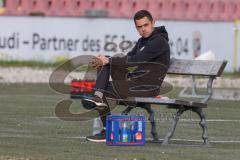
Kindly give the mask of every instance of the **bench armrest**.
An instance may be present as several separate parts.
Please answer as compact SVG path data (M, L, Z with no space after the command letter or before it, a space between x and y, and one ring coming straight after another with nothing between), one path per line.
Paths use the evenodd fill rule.
M212 89L213 80L216 78L211 76L210 76L207 83L207 93L205 97L204 96L204 100L203 98L201 102L206 103L208 102L208 99L209 101L213 94L213 87Z

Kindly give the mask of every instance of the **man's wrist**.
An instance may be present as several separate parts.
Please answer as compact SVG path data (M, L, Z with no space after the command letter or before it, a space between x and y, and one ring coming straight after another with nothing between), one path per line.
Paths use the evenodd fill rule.
M109 64L110 62L110 57L107 57L107 63L105 64Z
M105 57L103 61L103 65L107 65L109 63L109 59Z

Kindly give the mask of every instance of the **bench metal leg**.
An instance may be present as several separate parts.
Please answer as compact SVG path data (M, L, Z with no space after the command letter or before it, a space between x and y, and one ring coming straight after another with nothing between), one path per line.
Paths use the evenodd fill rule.
M149 116L148 120L150 121L151 125L151 132L153 139L154 142L158 142L159 140L158 134L156 130L156 124L154 116L154 110L152 109L150 104L146 104L140 107L144 109L148 112Z
M168 132L165 137L162 143L163 144L169 144L170 140L173 135L176 128L176 126L179 120L179 118L182 114L184 111L189 110L184 107L180 107L176 113L175 113L173 118L171 127L169 128Z
M202 138L204 142L204 144L209 144L208 135L208 133L207 128L205 115L202 109L203 108L197 108L195 109L195 108L191 110L195 112L199 115L199 116L201 120L200 120L199 124L202 128L203 131Z
M122 111L122 115L123 114L127 115L133 108L134 107L127 107L126 109Z

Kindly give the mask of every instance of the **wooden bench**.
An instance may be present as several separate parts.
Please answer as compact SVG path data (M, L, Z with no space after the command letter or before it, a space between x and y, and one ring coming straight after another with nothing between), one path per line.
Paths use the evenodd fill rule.
M200 101L194 101L185 99L183 100L171 98L167 99L156 98L150 97L133 97L125 99L118 99L120 105L127 102L136 102L139 104L145 104L139 106L147 111L149 115L149 119L151 123L151 132L154 141L158 141L159 139L156 129L156 125L154 117L154 111L151 106L151 104L160 105L166 105L170 108L174 108L178 110L173 117L172 123L162 143L163 144L169 144L170 140L173 135L178 122L181 115L186 111L191 110L196 113L200 118L200 123L199 123L202 128L203 132L202 137L204 144L209 144L208 138L208 134L205 115L202 109L207 107L207 103L213 94L213 90L212 85L215 78L221 76L222 73L228 61L221 61L199 60L193 60L175 59L171 59L170 66L167 72L167 74L177 75L181 76L182 75L186 75L196 77L202 77L209 78L206 85L206 89L207 89L206 93ZM128 106L122 113L127 114L135 107Z

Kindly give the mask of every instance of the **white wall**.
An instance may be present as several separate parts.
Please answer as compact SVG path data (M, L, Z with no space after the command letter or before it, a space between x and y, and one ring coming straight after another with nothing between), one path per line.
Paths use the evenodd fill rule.
M84 54L97 54L101 53L111 55L129 51L139 37L132 20L122 19L103 19L69 18L45 17L0 17L1 24L0 27L0 59L34 60L53 61L60 57L72 57ZM217 59L221 60L225 59L228 60L227 70L231 70L233 61L233 35L234 31L233 27L233 23L225 22L207 22L161 21L157 21L156 26L161 25L165 25L169 33L172 56L178 58L183 58L192 59L196 55L211 50L216 54ZM240 64L240 57L237 63ZM108 43L113 41L112 45Z

